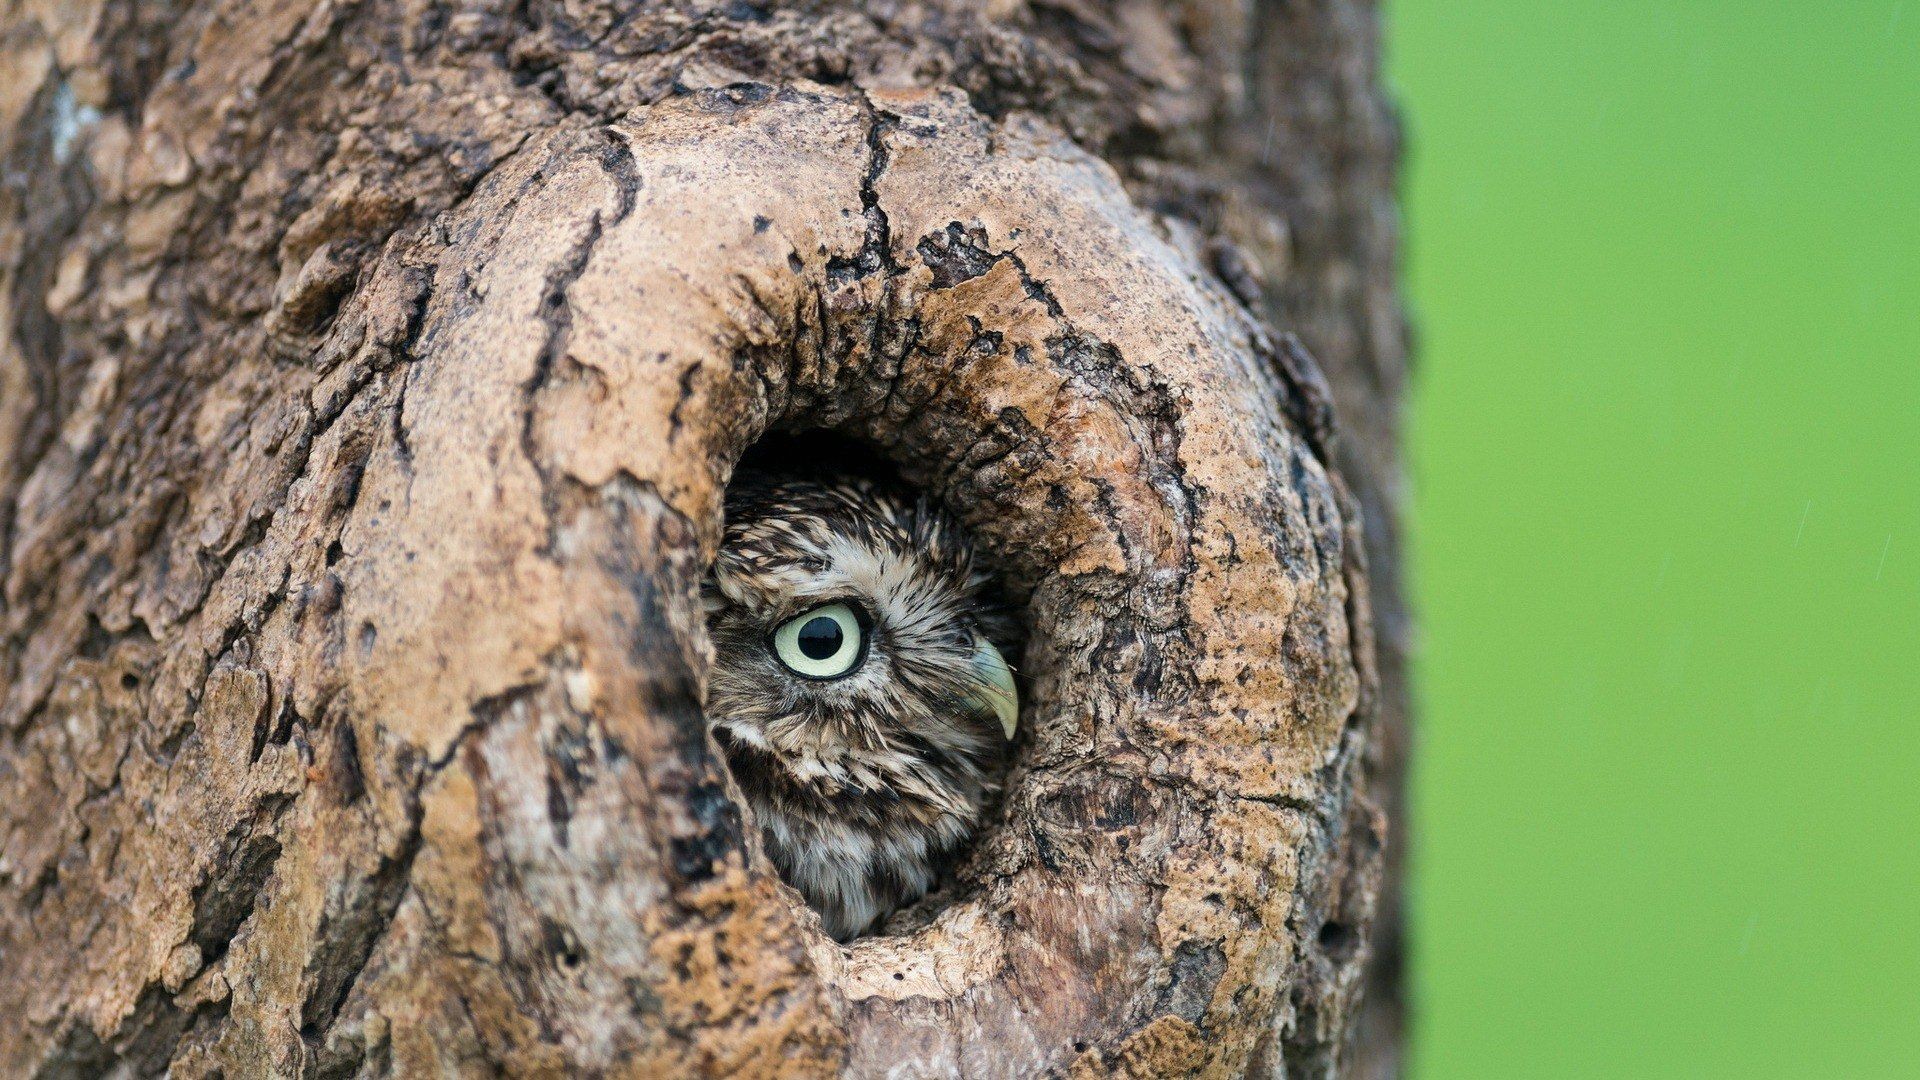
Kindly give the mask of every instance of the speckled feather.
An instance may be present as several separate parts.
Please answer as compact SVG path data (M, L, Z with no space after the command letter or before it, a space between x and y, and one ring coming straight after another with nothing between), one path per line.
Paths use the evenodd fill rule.
M996 602L965 538L938 507L861 478L835 482L744 476L729 489L722 549L707 586L708 621L715 652L707 705L708 721L765 837L767 851L782 875L820 913L828 933L846 940L923 894L975 830L997 794L1006 751L999 720L980 705L971 663L976 633L1007 650L1012 624ZM866 655L847 676L830 681L803 678L782 665L770 643L781 623L836 600L863 612Z

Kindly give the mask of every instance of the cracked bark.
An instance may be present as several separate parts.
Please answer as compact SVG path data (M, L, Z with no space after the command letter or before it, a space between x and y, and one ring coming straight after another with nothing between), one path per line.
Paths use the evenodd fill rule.
M1396 808L1405 714L1392 519L1402 330L1392 294L1392 126L1373 83L1373 5L1362 0L997 5L434 0L90 0L0 8L0 1018L0 1073L357 1076L442 1074L1385 1075L1396 1071L1399 1013L1388 814ZM1027 613L1030 729L1000 819L942 895L844 950L765 866L700 717L705 648L696 595L731 467L763 434L814 428L863 441L946 501L978 535Z

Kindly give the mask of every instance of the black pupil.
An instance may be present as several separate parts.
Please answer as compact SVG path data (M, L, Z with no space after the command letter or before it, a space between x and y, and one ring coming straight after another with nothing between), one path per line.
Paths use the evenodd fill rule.
M820 616L808 620L799 631L798 644L800 651L811 660L823 661L837 654L843 645L844 635L838 622L832 618Z

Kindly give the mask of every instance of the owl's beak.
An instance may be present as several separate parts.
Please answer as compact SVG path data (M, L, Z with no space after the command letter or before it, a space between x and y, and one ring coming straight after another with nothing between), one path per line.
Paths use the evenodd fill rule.
M1018 696L1011 669L1000 651L985 637L976 635L974 652L971 662L974 675L979 685L972 700L977 707L992 711L999 720L1006 738L1011 741L1015 734L1019 711Z

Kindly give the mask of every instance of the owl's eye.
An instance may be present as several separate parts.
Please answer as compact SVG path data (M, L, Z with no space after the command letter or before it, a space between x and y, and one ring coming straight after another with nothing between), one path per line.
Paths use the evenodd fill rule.
M806 612L778 627L773 636L773 645L776 656L788 669L801 676L814 679L835 679L849 674L859 663L863 655L863 635L859 620L852 608L844 603L832 603Z

